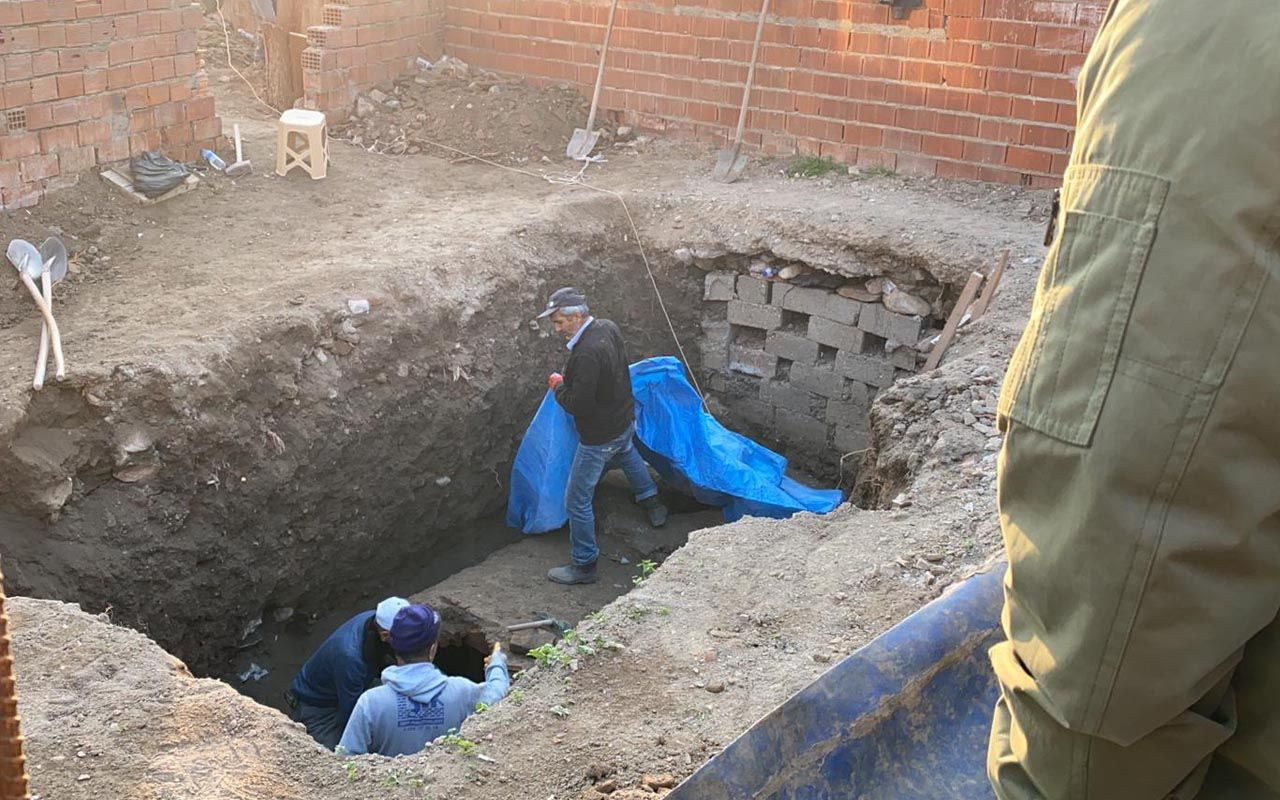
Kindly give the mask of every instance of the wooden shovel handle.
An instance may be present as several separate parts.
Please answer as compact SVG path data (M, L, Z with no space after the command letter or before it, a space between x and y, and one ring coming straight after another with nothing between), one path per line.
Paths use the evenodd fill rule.
M45 301L40 291L30 277L24 273L20 272L21 278L37 305L48 327L53 349L55 364L55 374L58 379L65 377L65 367L62 351L60 333L49 306Z
M42 390L46 374L49 346L48 325L42 319L40 341L33 385L33 389L37 391ZM51 301L52 297L51 290L52 281L49 273L47 269L42 271L41 280L42 294L46 303L51 307Z

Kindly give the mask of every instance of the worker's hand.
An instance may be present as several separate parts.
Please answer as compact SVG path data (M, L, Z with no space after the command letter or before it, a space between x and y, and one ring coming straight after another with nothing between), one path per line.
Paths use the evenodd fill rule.
M548 378L548 388L553 391L563 383L564 378L562 374L558 373L552 373Z
M486 656L484 660L484 668L487 670L493 655L495 655L501 651L501 646L500 642L495 642L492 649L490 656Z

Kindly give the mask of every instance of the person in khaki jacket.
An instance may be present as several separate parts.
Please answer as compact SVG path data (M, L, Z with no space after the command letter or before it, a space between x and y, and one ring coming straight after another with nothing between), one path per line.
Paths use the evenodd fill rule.
M1280 318L1280 5L1273 0L1113 0L1079 79L1079 123L1053 240L1028 325L1008 372L1000 403L1000 423L1005 434L999 477L1000 516L1008 558L1003 625L1007 639L990 654L1001 688L989 747L988 772L999 799L1123 800L1280 798Z

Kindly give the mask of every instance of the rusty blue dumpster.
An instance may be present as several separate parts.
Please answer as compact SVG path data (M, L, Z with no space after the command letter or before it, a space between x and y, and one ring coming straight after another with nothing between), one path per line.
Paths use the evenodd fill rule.
M854 653L764 717L670 793L669 800L981 800L994 797L985 777L985 753L997 688L987 660L987 650L1000 638L1001 578L1005 568L1000 564L963 582Z

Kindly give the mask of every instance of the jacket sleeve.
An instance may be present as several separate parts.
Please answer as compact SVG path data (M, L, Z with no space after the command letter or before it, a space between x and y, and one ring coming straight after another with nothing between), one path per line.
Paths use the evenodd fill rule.
M370 753L371 739L371 726L369 710L370 701L369 695L365 694L357 702L343 733L337 748L336 752L357 755Z
M477 683L464 678L456 677L449 680L457 682L464 687L463 696L467 704L466 716L475 713L477 703L483 703L490 707L505 697L510 685L510 681L505 652L499 652L492 657L486 672L486 680L482 683Z
M600 373L600 362L598 354L594 352L584 352L573 364L573 369L566 374L564 382L554 392L557 401L565 411L576 417L594 407Z
M338 699L337 716L337 725L345 725L366 688L366 676L363 663L360 659L350 658L344 666L342 673L336 676L336 691Z

